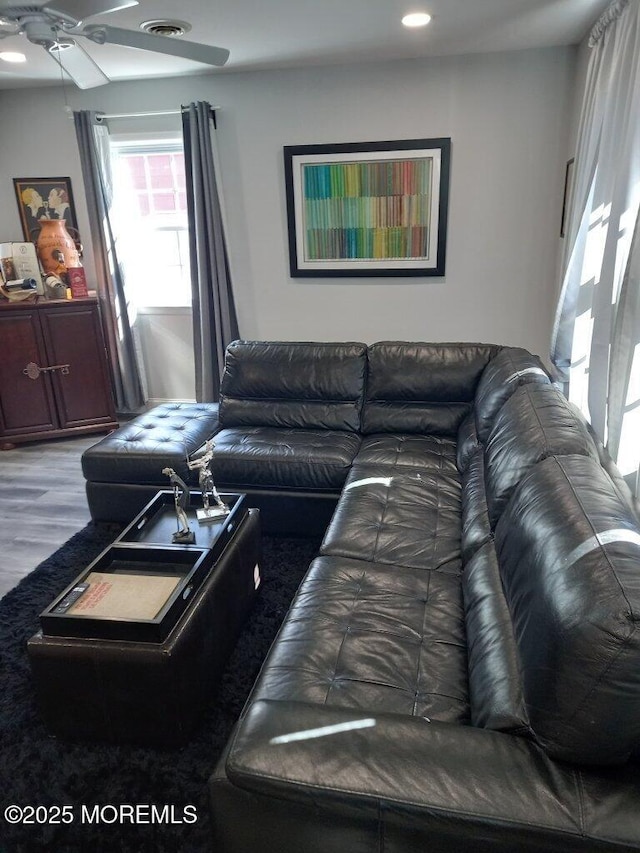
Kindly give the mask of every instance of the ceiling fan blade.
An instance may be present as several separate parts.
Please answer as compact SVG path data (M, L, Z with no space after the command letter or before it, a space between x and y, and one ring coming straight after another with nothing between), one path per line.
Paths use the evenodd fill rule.
M92 16L105 14L137 5L139 0L52 0L52 2L46 2L43 7L43 11L69 18L74 20L78 23Z
M80 89L88 89L107 84L110 80L80 45L75 43L71 45L64 45L62 49L45 49L49 54L76 84Z
M229 56L229 51L223 48L181 40L174 37L157 35L109 26L91 25L82 29L81 34L99 43L110 43L174 56L196 61L215 66L221 66L225 64Z

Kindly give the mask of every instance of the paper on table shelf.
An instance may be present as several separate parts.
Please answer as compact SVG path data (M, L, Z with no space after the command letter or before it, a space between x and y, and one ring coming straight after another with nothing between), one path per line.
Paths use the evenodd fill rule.
M85 593L68 609L68 614L73 616L112 619L153 619L163 607L181 580L182 576L162 576L146 574L103 573L91 572L83 581L90 584Z

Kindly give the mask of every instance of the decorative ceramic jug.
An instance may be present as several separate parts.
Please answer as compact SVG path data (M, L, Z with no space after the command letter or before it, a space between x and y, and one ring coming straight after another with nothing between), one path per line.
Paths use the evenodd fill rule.
M80 266L79 254L74 241L70 235L63 220L43 218L39 220L40 230L36 242L37 253L44 273L52 273L63 276L68 268Z

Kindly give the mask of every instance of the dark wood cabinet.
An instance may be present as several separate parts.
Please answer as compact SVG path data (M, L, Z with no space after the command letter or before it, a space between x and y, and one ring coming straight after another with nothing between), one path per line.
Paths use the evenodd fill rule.
M32 304L7 303L0 305L0 448L6 449L16 443L77 433L104 432L118 428L97 299L89 299L42 301Z

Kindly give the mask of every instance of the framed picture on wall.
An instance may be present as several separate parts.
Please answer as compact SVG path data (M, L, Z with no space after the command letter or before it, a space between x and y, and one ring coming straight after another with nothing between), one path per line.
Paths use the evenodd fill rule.
M574 170L575 158L572 158L567 161L565 172L565 177L562 212L560 234L561 238L565 237L572 203L574 182Z
M30 242L35 241L40 226L38 221L43 218L64 220L67 227L71 227L77 231L77 222L70 177L37 177L35 178L14 178L13 182L25 241Z
M291 277L444 276L445 269L451 145L450 138L379 142L286 146L284 152L290 267Z

